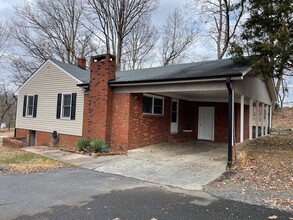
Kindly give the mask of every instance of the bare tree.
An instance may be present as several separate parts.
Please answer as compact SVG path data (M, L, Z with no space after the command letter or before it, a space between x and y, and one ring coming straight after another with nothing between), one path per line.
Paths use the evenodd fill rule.
M77 57L82 56L86 56L91 52L93 42L91 36L92 34L81 25L82 16L84 9L82 2L82 0L35 0L37 1L22 2L16 9L13 21L14 30L13 33L20 46L34 58L40 62L48 58L54 58L61 59L63 62L74 63Z
M217 58L222 59L225 55L236 32L239 26L244 13L245 5L245 0L191 0L189 4L190 8L193 9L195 16L201 23L209 25L208 35L214 40L216 44Z
M4 21L0 20L0 60L1 60L6 51L10 44L9 37L10 37L9 30L7 28L6 23L5 25Z
M15 118L16 104L16 100L14 97L12 92L10 91L5 83L1 83L0 86L0 124L3 122L8 122L8 126L9 128L14 125Z
M162 48L162 65L166 66L167 65L171 65L179 63L185 55L185 53L190 46L195 42L197 36L197 32L194 27L186 18L183 13L179 9L175 9L172 13L170 13L162 28L161 32Z
M125 68L123 69L136 69L145 67L151 58L152 53L153 54L159 35L156 27L151 24L151 18L145 19L139 21L134 27L132 32L126 37L124 50L123 57L123 61Z
M108 1L100 0L87 0L89 7L90 11L90 15L88 17L88 21L91 25L95 27L96 31L94 31L95 35L103 42L106 48L106 52L116 55L117 65L117 69L120 69L121 65L122 55L126 37L132 32L137 23L139 23L141 19L145 19L145 17L150 15L150 13L156 9L158 4L158 0L106 0ZM91 12L95 13L92 17Z

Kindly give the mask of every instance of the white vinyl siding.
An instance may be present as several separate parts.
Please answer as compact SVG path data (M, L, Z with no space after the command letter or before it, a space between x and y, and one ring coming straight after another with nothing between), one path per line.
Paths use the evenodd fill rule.
M269 92L267 85L267 83L263 81L259 78L250 76L246 76L243 81L237 81L233 82L233 88L235 92L235 93L243 95L246 97L254 99L266 104L271 105L272 105L272 99Z
M84 97L84 93L82 89L76 85L78 82L58 68L49 61L34 74L18 92L18 97L16 127L19 128L49 132L53 132L55 129L58 133L82 136L83 117ZM57 97L58 93L66 94L77 93L76 102L76 109L75 120L64 120L56 119L57 101ZM36 118L28 118L22 116L23 102L24 95L28 95L29 94L38 94L38 110Z
M115 87L114 89L114 93L158 93L177 92L184 92L211 91L227 91L227 88L225 82L196 82L192 83L172 84L170 81L170 84L154 85L129 86L123 87Z

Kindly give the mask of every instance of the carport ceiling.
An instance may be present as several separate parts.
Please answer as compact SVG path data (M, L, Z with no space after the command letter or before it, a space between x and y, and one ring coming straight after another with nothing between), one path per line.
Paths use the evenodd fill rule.
M222 91L199 91L181 92L175 92L161 93L157 93L160 95L169 96L174 98L186 100L191 101L208 101L223 102L227 102L228 98L228 91L224 91L220 90Z

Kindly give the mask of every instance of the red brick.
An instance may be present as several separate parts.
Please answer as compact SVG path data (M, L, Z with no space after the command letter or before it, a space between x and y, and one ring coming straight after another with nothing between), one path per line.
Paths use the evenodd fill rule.
M86 127L87 131L84 131L88 137L93 138L99 138L107 141L108 142L111 140L109 135L111 127L112 114L113 104L113 88L108 86L108 81L115 78L116 68L116 62L113 56L107 54L91 58L90 71L90 88L88 100L88 112L87 121L83 122L88 124Z
M60 134L59 132L59 138L57 143L53 145L52 142L52 132L36 131L35 141L35 145L38 146L52 146L57 148L61 148L69 150L75 150L76 148L75 144L78 139L82 137L79 136L64 134ZM16 128L16 138L21 138L25 137L27 141L26 140L28 146L29 144L29 134L30 130L26 129L20 129Z

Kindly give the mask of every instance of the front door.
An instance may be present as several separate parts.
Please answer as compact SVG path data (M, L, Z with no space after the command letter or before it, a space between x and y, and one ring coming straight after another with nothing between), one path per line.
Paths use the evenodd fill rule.
M29 146L35 146L35 141L36 131L30 130L29 133Z
M178 133L178 113L179 105L179 101L175 99L172 99L171 110L171 128L170 132L173 133Z
M207 140L214 141L214 107L199 107L198 126L198 139L203 140Z

